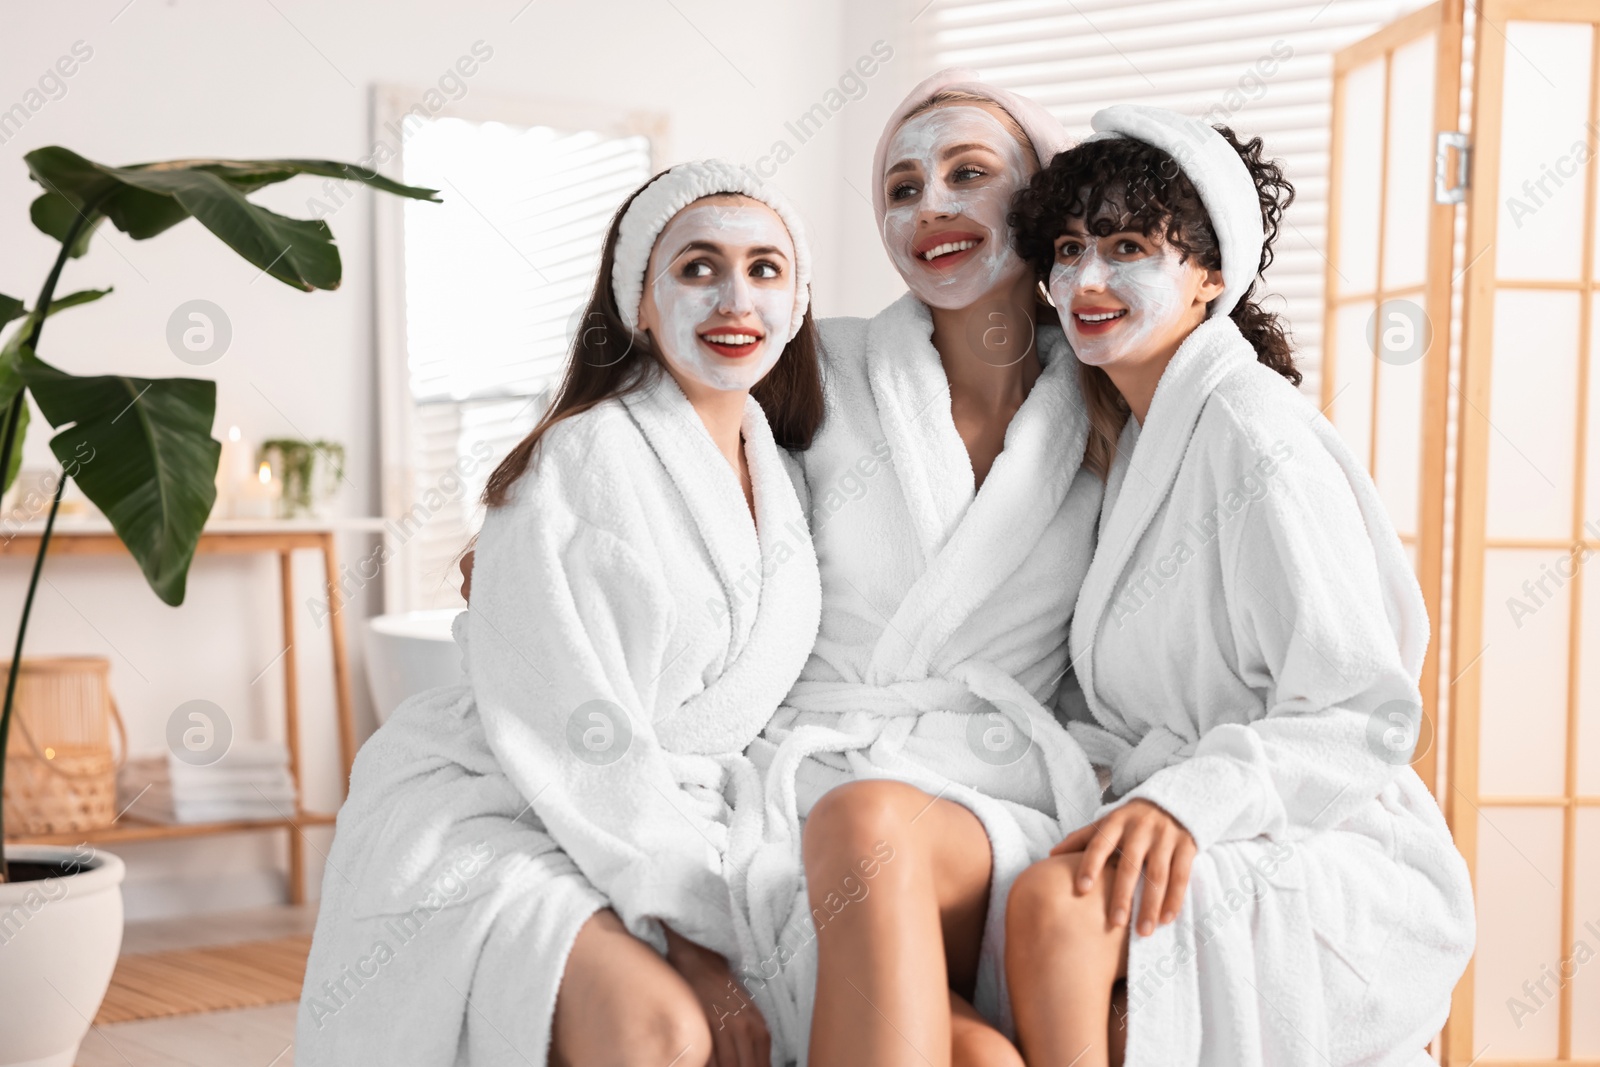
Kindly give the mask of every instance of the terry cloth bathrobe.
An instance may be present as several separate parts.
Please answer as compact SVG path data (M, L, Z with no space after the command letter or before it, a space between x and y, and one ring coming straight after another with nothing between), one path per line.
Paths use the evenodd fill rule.
M968 454L952 420L948 380L932 341L928 307L908 294L872 318L821 321L828 410L821 432L801 458L811 503L811 523L821 570L824 610L819 638L802 676L750 754L766 771L769 841L749 875L755 963L744 975L775 1036L775 1054L804 1062L815 980L816 945L800 860L800 820L826 790L856 778L895 778L969 807L983 821L993 848L994 879L977 995L979 1009L994 1019L1002 1015L1002 907L1012 879L1097 809L1101 791L1087 758L1054 716L1053 703L1068 666L1067 629L1076 591L1089 563L1101 482L1080 468L1088 430L1074 360L1058 326L1040 326L1036 346L1045 367L1006 432L1004 446L978 492Z
M577 931L596 909L609 906L635 934L664 952L663 925L738 962L737 901L726 872L760 840L761 782L743 754L799 674L817 632L820 597L815 559L788 464L755 400L748 401L742 426L760 533L734 476L676 383L664 374L654 386L555 425L506 506L489 510L478 542L472 606L456 621L467 650L468 684L429 691L403 704L358 754L330 856L297 1024L297 1063L314 1067L374 1063L429 1067L543 1064L559 980Z
M1108 482L1098 545L1071 624L1074 661L1093 722L1070 727L1097 763L1111 766L1115 805L1137 797L1160 805L1192 834L1199 849L1180 916L1148 937L1130 933L1128 1067L1318 1067L1429 1063L1424 1047L1441 1025L1474 943L1474 919L1468 874L1433 798L1410 766L1411 743L1396 745L1421 715L1417 682L1429 633L1420 591L1372 482L1319 413L1281 376L1262 365L1231 319L1213 316L1186 338L1159 383L1143 429L1130 419Z

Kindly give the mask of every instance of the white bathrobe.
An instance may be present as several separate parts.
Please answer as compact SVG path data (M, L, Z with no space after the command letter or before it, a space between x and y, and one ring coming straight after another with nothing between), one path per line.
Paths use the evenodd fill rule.
M1421 710L1417 684L1429 631L1420 591L1372 482L1319 413L1282 377L1264 366L1229 318L1207 320L1186 339L1160 381L1142 431L1130 418L1108 485L1097 550L1072 623L1073 662L1095 724L1071 726L1096 763L1111 766L1113 794L1157 803L1187 827L1200 849L1180 917L1148 937L1132 935L1128 961L1128 1067L1336 1067L1429 1062L1423 1049L1447 1016L1451 991L1473 948L1474 920L1469 878L1434 799L1407 763L1409 744L1395 745Z
M305 1067L382 1063L415 1067L544 1063L560 974L579 927L600 907L611 906L631 931L664 952L663 925L738 962L743 902L728 874L761 839L761 781L743 754L799 674L817 632L820 598L816 562L790 469L755 401L747 402L743 425L760 535L736 479L677 385L665 374L653 387L557 424L506 506L490 510L478 541L472 607L456 623L468 649L468 684L423 693L400 707L359 753L328 865L298 1019L296 1058Z
M979 1010L1003 1020L1003 904L1014 876L1093 814L1101 798L1092 767L1052 712L1068 664L1067 629L1076 593L1088 565L1102 490L1099 480L1080 468L1088 429L1073 359L1058 326L1040 327L1036 344L1045 368L1007 429L1004 447L977 493L969 456L953 422L948 381L932 341L928 308L908 294L870 320L836 319L821 322L829 411L814 445L802 455L825 605L819 639L801 678L750 754L766 771L769 843L751 869L749 890L757 965L745 975L775 1037L775 1056L804 1062L815 980L816 945L800 864L800 820L826 789L854 778L891 777L967 806L983 821L993 848L994 876L977 993Z

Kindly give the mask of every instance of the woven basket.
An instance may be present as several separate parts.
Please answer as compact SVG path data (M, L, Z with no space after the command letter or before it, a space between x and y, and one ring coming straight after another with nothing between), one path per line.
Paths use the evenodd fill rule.
M124 726L109 690L109 661L102 657L44 657L23 660L19 671L4 776L5 834L20 835L78 832L110 825L116 817L116 774L126 757L127 743ZM110 734L114 723L120 744L114 755ZM0 678L9 670L10 662L0 662Z

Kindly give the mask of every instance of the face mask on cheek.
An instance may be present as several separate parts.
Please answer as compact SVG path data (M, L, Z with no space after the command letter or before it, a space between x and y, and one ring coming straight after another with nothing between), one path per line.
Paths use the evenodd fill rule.
M927 305L948 309L969 307L987 294L1023 276L1027 267L1011 248L1011 230L1005 221L1012 197L1027 176L1027 159L1015 136L990 112L979 106L948 106L929 109L900 125L886 156L889 167L907 159L918 164L922 190L899 203L889 198L883 222L883 234L888 254L910 290ZM982 239L978 249L962 263L941 269L915 253L915 245L920 237L918 220L934 214L951 216L947 228L973 232ZM949 145L974 142L992 147L1003 161L1002 172L970 186L951 180L958 171L940 157Z
M720 276L709 278L682 277L682 263L669 263L655 274L650 288L660 323L654 340L662 357L675 371L708 387L722 391L749 390L774 367L786 346L795 303L793 243L781 222L769 211L752 207L692 205L673 218L657 241L657 248L673 251L697 241L714 242L742 260L747 247L770 246L784 251L783 260L774 259L785 273L781 284L763 283L747 274L744 267L731 271L722 266ZM764 335L754 352L733 358L711 348L700 338L703 333L738 333L747 328L752 312ZM733 318L746 325L713 329L713 320Z
M1102 257L1097 245L1091 245L1070 264L1057 263L1052 269L1048 286L1064 331L1079 361L1099 367L1125 359L1137 359L1149 354L1154 338L1179 321L1190 303L1184 297L1182 284L1186 267L1176 249L1163 245L1160 254L1116 262ZM1085 304L1092 307L1103 293L1107 304L1127 308L1127 314L1105 333L1084 334L1071 306L1080 293Z

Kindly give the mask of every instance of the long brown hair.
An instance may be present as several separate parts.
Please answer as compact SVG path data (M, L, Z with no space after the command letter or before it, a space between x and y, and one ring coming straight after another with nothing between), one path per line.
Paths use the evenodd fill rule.
M1160 230L1165 241L1206 269L1222 269L1219 240L1197 191L1171 154L1134 138L1117 137L1083 142L1057 155L1015 198L1011 217L1017 250L1046 284L1055 259L1055 244L1068 217L1084 219L1089 230L1100 236L1135 230L1149 236ZM1242 143L1227 125L1214 126L1240 156L1255 182L1266 235L1256 276L1229 315L1262 362L1298 387L1303 378L1294 363L1292 341L1282 317L1262 307L1257 295L1260 275L1271 263L1283 213L1295 198L1295 191L1277 161L1262 159L1263 141L1258 137ZM1104 480L1115 457L1116 443L1131 411L1104 369L1080 363L1080 381L1091 427L1084 463Z
M556 424L610 400L636 392L657 380L666 370L646 336L635 332L623 321L612 290L615 251L621 220L642 186L616 212L607 230L595 285L579 324L563 378L547 411L490 475L481 499L487 508L504 505L512 487L532 464L542 437ZM799 332L788 343L773 369L750 391L764 411L778 445L794 451L808 448L821 422L824 409L816 330L809 307Z

